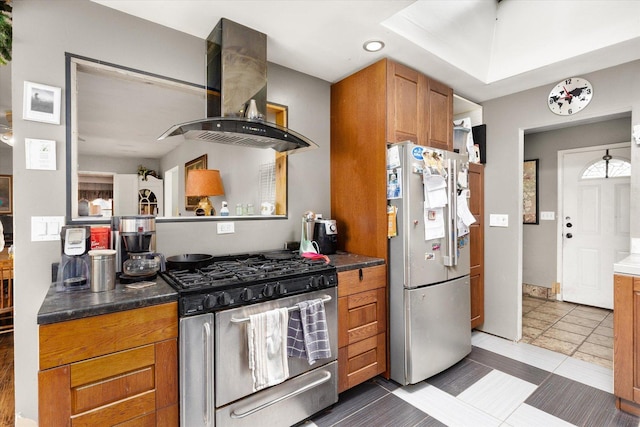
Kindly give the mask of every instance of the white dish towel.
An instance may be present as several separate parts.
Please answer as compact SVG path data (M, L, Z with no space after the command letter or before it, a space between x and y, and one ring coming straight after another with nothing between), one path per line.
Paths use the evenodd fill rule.
M288 311L286 307L256 314L250 315L247 330L249 357L249 365L252 375L254 391L278 384L288 378L289 374L287 355L287 341Z

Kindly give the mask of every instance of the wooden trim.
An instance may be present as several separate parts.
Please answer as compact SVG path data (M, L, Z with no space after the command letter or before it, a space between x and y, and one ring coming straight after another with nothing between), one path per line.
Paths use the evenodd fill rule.
M287 164L288 158L287 153L283 153L275 152L275 159L276 188L275 215L286 215L287 211ZM274 123L284 127L288 127L288 107L282 105L267 103L267 110L269 114L273 114L276 117Z

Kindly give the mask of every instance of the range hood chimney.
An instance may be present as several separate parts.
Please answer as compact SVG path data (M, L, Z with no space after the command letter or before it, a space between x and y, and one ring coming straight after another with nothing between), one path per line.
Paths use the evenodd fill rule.
M318 147L311 140L289 129L263 120L266 114L267 98L267 61L266 54L267 44L266 35L222 17L207 39L207 118L176 125L159 137L160 140L171 136L182 135L187 139L201 140L219 143L264 148L271 148L279 152L291 152Z

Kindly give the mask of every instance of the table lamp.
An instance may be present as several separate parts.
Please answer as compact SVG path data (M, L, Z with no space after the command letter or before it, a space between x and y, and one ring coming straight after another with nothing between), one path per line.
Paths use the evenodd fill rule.
M196 215L201 210L206 215L215 215L215 209L209 200L208 196L216 196L224 194L224 189L219 170L195 169L188 172L185 192L186 196L193 197L199 197L201 198L196 209Z

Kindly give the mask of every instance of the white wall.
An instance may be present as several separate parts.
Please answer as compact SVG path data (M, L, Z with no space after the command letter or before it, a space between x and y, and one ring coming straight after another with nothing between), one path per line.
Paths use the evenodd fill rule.
M14 2L14 26L12 87L13 111L22 111L23 84L24 80L60 87L65 91L65 51L195 83L203 83L205 54L202 40L121 13L85 0L31 0ZM30 216L64 216L66 207L64 99L62 125L54 125L21 120L19 116L14 117L14 132L17 139L13 154L13 162L16 218L15 359L16 412L37 419L37 373L38 367L37 312L50 284L50 264L59 260L59 242L30 242ZM267 221L237 221L235 234L216 236L216 222L182 223L164 223L157 226L158 251L169 253L205 252L217 254L282 247L284 241L299 238L300 219L303 212L308 209L324 213L330 212L329 181L329 83L277 66L270 64L268 88L270 101L289 106L289 126L314 141L321 147L316 150L289 156L289 219ZM25 170L24 137L56 140L58 169L54 171Z
M558 193L557 154L559 150L565 150L575 148L618 143L631 141L631 121L630 117L616 119L525 135L524 156L526 160L539 159L538 183L539 211L550 211L556 213L556 220L523 225L523 283L551 288L552 283L556 281L557 249L558 229L557 231Z
M631 124L640 124L640 60L631 63L584 75L594 85L594 98L589 106L573 117L556 116L547 108L547 95L556 82L551 82L547 85L482 103L487 132L487 163L485 169L485 212L487 216L491 214L509 214L509 228L489 227L489 221L485 221L485 320L482 330L513 340L521 337L522 244L523 240L522 211L522 171L524 131L530 129L543 129L564 126L569 123L578 124L587 120L632 111ZM640 213L640 167L633 167L631 182L631 217L638 217ZM640 148L632 146L632 165L640 165ZM640 223L631 223L631 237L640 237Z

